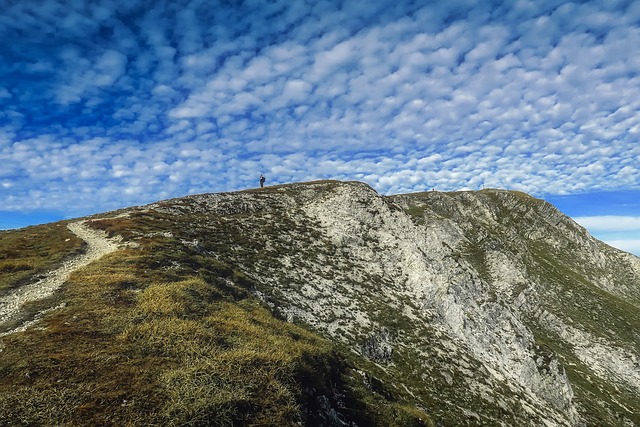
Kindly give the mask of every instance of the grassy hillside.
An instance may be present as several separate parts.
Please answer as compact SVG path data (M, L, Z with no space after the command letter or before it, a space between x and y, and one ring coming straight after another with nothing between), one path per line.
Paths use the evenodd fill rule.
M41 274L54 267L67 257L76 253L81 249L83 242L67 229L64 222L59 222L16 230L0 231L0 295L28 282L35 275Z
M25 319L44 311L41 321L25 331L1 336L16 326L14 321L0 326L0 426L230 426L349 425L370 426L502 425L579 425L526 386L528 377L553 368L562 375L546 377L552 394L565 372L571 383L565 392L587 426L639 425L636 380L607 379L608 370L625 373L626 365L610 366L587 351L575 336L610 350L612 358L637 350L639 283L623 257L596 241L549 205L522 193L492 190L381 197L365 184L324 181L210 195L189 196L89 218L89 226L131 243L74 272L55 296L27 305ZM0 297L38 278L87 247L62 222L0 233ZM508 371L500 360L533 357L533 371Z
M135 249L122 249L76 272L50 305L64 300L65 305L51 313L35 328L1 338L5 347L0 356L0 425L23 426L118 425L122 426L287 425L324 425L343 420L365 425L432 425L428 416L407 403L407 396L389 392L381 385L371 386L373 374L355 366L362 361L302 327L275 318L265 306L247 291L255 285L235 266L223 264L175 238L199 219L184 217L184 222L176 223L148 212L125 218L92 221L92 226L135 239L141 246ZM21 276L3 277L9 287L18 285L44 265L52 265L81 246L65 228L56 224L6 233L4 242L23 242L38 236L36 250L26 247L12 251L3 245L4 265L31 265Z

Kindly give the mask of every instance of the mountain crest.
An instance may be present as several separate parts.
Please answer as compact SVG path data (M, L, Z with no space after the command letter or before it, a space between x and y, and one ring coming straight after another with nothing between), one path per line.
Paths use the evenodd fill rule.
M393 418L426 425L640 425L640 371L638 363L640 294L640 259L604 245L551 205L520 192L488 189L476 192L430 192L383 197L366 184L356 182L318 181L227 193L187 196L90 218L86 224L122 238L129 246L111 259L138 257L138 273L177 284L164 290L168 302L194 291L205 301L195 305L188 317L203 323L220 297L244 306L249 301L258 301L284 325L299 325L332 344L331 369L306 376L295 370L299 390L291 398L316 412L295 412L289 420L309 425L385 425ZM131 293L123 287L133 311L144 297L165 288L143 283L137 275ZM253 400L253 410L232 405L234 413L263 414ZM331 392L320 384L323 377L340 385L342 391ZM135 342L135 321L118 335ZM314 351L299 357L319 360L325 357ZM145 340L157 335L148 328Z

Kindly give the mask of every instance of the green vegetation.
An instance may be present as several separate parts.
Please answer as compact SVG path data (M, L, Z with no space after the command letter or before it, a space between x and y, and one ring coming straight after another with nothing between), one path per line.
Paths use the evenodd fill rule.
M619 425L611 423L612 418L621 420L623 416L631 421L636 425L640 425L640 414L632 408L637 408L638 402L627 393L621 394L614 386L592 372L590 366L586 366L580 359L575 356L570 346L560 338L547 332L539 325L532 325L532 330L537 338L538 350L547 357L552 354L560 360L571 382L577 403L583 408L581 412L587 425L592 426ZM620 425L625 425L621 421Z
M432 425L430 418L406 399L406 393L391 393L369 388L353 357L303 327L280 320L249 293L257 284L237 267L203 252L202 248L183 244L181 239L192 237L194 224L207 225L222 219L195 215L187 222L175 223L162 214L137 213L127 218L94 220L92 226L137 240L141 248L120 250L74 273L56 298L67 304L43 318L40 327L3 337L4 348L0 356L0 425L25 426L34 425L51 426L110 425L133 426L188 426L243 425L261 426L326 425L335 416L364 425ZM237 243L209 244L206 250L235 251ZM59 235L49 233L39 245L52 246Z
M50 224L35 226L18 230L0 231L0 295L12 289L28 282L35 276L54 268L66 258L78 252L84 243L66 228L66 222L59 222Z
M466 240L454 250L453 256L471 264L482 279L490 285L501 277L493 277L487 255L492 251L498 251L521 264L530 283L511 284L508 294L501 294L500 298L514 298L530 286L535 286L533 304L552 313L562 320L595 338L626 349L630 354L637 350L640 322L637 305L638 290L633 291L635 276L614 254L607 259L605 264L590 262L589 248L583 246L582 231L548 204L521 192L488 189L476 192L441 193L433 192L399 196L408 207L407 213L415 216L425 209L450 220L464 230ZM616 389L577 357L573 346L548 330L542 322L523 313L522 318L536 336L538 357L547 363L554 357L560 361L570 379L581 414L589 425L624 425L623 418L639 425L637 391ZM613 289L632 289L627 299L601 288L603 282ZM603 245L600 250L607 252Z
M416 206L411 206L406 209L405 208L405 213L409 215L415 224L421 225L425 224L425 219L424 217L425 209L424 207Z
M384 242L368 222L355 220L354 228L335 238L305 211L304 203L329 197L344 184L332 180L247 190L233 194L193 196L161 202L155 208L123 210L121 216L92 217L90 225L140 246L121 249L76 272L52 299L32 305L33 312L65 302L31 329L0 338L5 346L0 356L0 425L41 426L121 425L126 426L250 426L331 425L340 420L366 426L489 425L540 424L540 416L529 411L507 380L500 380L459 343L447 336L436 305L405 292L395 276L366 262ZM559 219L546 217L549 207L524 193L493 190L447 193L432 192L393 197L417 225L427 225L441 221L465 239L442 243L447 258L472 280L485 282L476 303L507 304L525 290L536 295L530 302L596 337L628 348L636 343L640 326L635 305L598 287L592 277L603 277L610 272L576 262L577 244L568 236L549 244L544 233ZM587 425L616 425L616 412L639 425L633 392L617 390L581 362L570 345L528 314L526 305L512 310L525 321L536 338L535 356L542 372L557 358L573 383L576 401ZM60 223L0 234L0 295L26 283L82 249L82 243ZM510 259L531 281L493 287L498 280L494 254ZM292 307L311 314L337 338L331 342L298 321L304 315L283 309ZM364 197L355 201L362 210L371 209ZM365 358L357 354L366 345L373 350ZM397 255L389 244L387 263Z
M637 315L637 308L621 298L605 291L591 283L585 273L577 269L568 268L562 254L552 254L545 248L532 244L532 249L536 262L536 269L532 271L542 280L549 284L551 288L548 292L548 303L553 312L563 313L589 330L594 335L608 340L626 342L634 342L637 338L637 332L640 328L640 319Z

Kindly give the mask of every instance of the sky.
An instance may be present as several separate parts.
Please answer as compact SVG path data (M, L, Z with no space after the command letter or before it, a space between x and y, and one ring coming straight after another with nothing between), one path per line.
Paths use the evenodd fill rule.
M81 216L191 194L240 190L257 186L260 174L266 175L267 185L320 179L363 180L382 194L488 188L516 189L550 201L598 237L624 250L640 254L640 178L638 169L640 125L640 1L463 0L423 1L399 0L365 2L357 0L168 0L0 0L0 229Z

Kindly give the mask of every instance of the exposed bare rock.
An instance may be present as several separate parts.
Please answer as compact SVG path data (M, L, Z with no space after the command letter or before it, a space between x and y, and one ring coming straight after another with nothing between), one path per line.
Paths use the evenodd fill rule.
M319 182L278 187L262 191L197 196L149 205L149 209L177 215L188 210L206 212L217 220L201 224L186 240L198 239L200 251L238 266L259 285L254 292L287 320L305 323L383 367L395 382L416 395L423 394L429 410L446 423L567 426L594 425L634 425L633 410L623 402L640 401L639 336L627 331L631 324L628 316L638 316L640 295L638 259L602 244L551 205L522 193L494 190L453 193L432 192L384 198L362 183Z
M306 325L370 367L362 372L362 383L373 392L400 391L440 425L553 426L638 426L640 417L640 259L607 246L548 203L518 192L499 190L447 193L433 192L384 197L363 183L323 181L230 193L196 195L122 211L122 217L139 218L138 229L129 233L130 240L161 236L176 253L172 272L197 257L219 265L222 279L242 284L245 295L256 295L281 319ZM316 418L326 425L350 425L337 396L312 395L319 412ZM78 223L73 231L89 242L89 230ZM67 274L63 268L53 275L64 281ZM89 262L95 249L91 246L82 263ZM7 301L2 316L12 315ZM180 224L166 230L161 224Z

